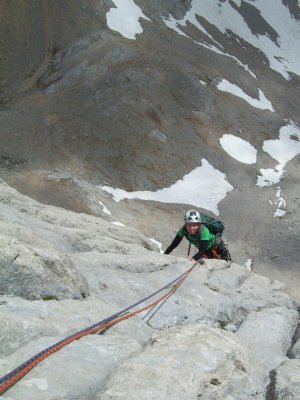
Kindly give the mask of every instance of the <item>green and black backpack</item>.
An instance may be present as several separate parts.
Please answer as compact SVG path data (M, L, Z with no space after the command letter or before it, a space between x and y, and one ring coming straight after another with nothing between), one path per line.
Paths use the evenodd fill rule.
M201 223L207 227L211 233L220 237L221 237L225 228L225 224L220 220L214 218L204 213L200 213Z

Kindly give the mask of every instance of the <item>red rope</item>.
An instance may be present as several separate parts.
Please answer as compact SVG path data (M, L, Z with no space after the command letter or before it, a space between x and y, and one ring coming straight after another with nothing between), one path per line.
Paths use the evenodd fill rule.
M172 294L173 294L189 275L192 272L193 268L191 268L186 275L185 275L170 290L158 299L150 304L143 307L135 311L126 314L109 321L93 328L76 333L73 335L60 342L56 346L52 346L49 350L45 352L33 360L21 370L17 372L11 377L4 382L4 383L0 385L0 396L5 392L37 365L52 354L58 351L72 342L79 339L84 336L98 332L98 331L106 329L122 321L130 318L150 308L156 306L160 302Z

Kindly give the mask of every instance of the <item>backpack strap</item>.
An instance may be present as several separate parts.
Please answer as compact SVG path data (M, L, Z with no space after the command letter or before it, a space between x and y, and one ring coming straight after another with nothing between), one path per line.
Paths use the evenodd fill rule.
M199 228L198 235L200 241L201 239L201 234L204 228L204 225L202 224L200 224L200 230Z

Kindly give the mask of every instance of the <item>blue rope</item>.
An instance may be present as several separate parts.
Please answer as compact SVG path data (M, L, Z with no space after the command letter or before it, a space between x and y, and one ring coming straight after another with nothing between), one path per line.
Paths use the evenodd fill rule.
M69 339L76 335L81 334L102 325L115 319L133 308L151 298L162 291L175 284L181 279L188 274L194 269L195 265L193 266L169 283L148 296L137 302L102 320L90 326L67 337L52 345L40 352L35 355L11 371L0 378L0 384L4 383L4 382L29 365L33 361L38 358L42 355L56 346Z

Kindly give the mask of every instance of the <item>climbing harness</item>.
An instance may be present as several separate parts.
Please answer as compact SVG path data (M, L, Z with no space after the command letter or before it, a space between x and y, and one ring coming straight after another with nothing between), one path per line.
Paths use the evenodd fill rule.
M221 259L232 263L233 261L230 252L229 252L227 243L224 242L223 239L219 238L220 242L220 243L212 247L211 249L207 250L203 257L203 258L216 259ZM188 253L188 257L190 254L191 246L191 242L189 242Z
M163 287L139 301L112 315L70 336L54 344L40 352L21 364L13 370L0 378L0 396L5 392L38 364L52 354L58 351L72 342L90 334L94 334L98 332L102 333L112 326L118 323L142 312L150 309L150 311L161 302L165 303L165 302L181 285L187 278L196 266L198 264L195 264L185 272ZM148 300L156 295L166 289L169 289L168 292L151 303L137 310L128 312L133 308ZM147 322L150 320L162 305L151 315ZM148 315L146 314L144 318Z

